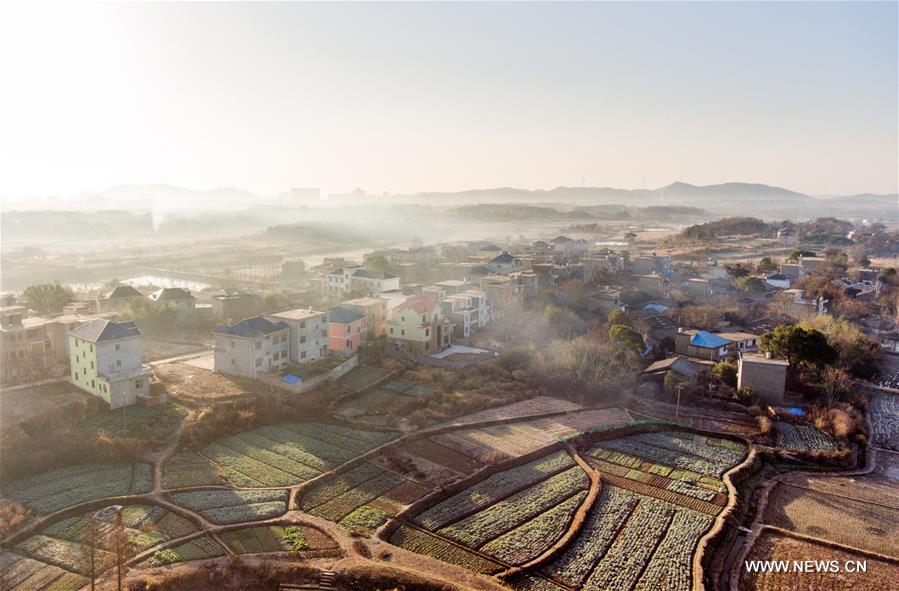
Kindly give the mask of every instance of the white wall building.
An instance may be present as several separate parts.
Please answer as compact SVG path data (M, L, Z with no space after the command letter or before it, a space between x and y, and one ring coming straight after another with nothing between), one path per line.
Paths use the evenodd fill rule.
M284 322L289 328L290 342L289 353L291 362L300 364L307 363L325 357L328 353L328 313L309 309L300 308L266 315L268 319L274 322Z
M68 332L71 380L74 385L106 401L114 409L135 404L139 397L149 398L149 368L141 363L141 333L133 322L114 322L103 319L96 319Z
M231 326L219 326L212 332L215 340L214 353L214 366L216 372L253 378L262 374L279 372L287 366L289 354L289 328L286 323L257 316L249 318Z

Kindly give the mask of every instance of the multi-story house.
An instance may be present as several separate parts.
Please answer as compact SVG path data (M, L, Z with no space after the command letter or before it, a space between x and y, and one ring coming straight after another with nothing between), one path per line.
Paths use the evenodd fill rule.
M145 296L140 291L129 285L119 285L112 290L107 296L98 302L98 306L101 311L108 312L116 312L120 311L127 306L140 300L144 300Z
M187 317L192 317L195 311L196 301L195 297L186 289L174 287L176 288L164 288L159 290L148 296L151 301L160 306L171 306L178 311L182 318Z
M728 356L730 341L711 332L696 330L679 330L675 336L675 349L677 354L692 357L714 361L722 360Z
M362 314L353 310L341 307L335 307L330 310L328 316L328 349L338 355L351 356L356 353L363 342L366 329L366 317Z
M361 266L340 267L327 275L327 292L338 297L353 293L357 293L372 296L384 291L388 291L400 288L399 277L382 271L373 271Z
M219 326L212 332L215 340L214 351L214 367L217 372L256 379L259 375L279 372L287 367L289 355L289 328L286 322L255 316L229 326Z
M214 316L217 320L227 324L232 324L240 320L251 317L259 313L262 308L262 301L258 294L239 290L234 290L212 296L211 302Z
M46 319L25 318L26 307L15 305L0 309L0 378L4 382L20 381L38 377L47 369L52 361L51 344L45 329Z
M489 260L486 265L491 272L499 274L507 274L516 271L520 271L526 267L526 263L524 260L514 256L507 252L504 252L499 255Z
M387 301L381 298L365 297L345 301L340 303L339 307L352 310L366 317L365 329L366 333L365 338L379 338L386 333L387 313Z
M412 297L391 310L388 321L388 331L387 336L389 345L396 350L403 350L418 354L432 354L447 348L452 343L451 325L448 319L444 317L440 304L434 299L423 297Z
M266 315L268 319L274 322L284 322L289 328L289 350L290 360L295 363L304 364L327 356L328 350L328 313L311 309L300 308Z
M141 362L141 333L133 322L114 322L103 319L96 319L68 332L71 380L74 385L106 401L114 409L135 404L141 398L149 400L149 387L150 377L149 368Z
M489 316L486 293L479 290L469 290L459 293L446 296L440 303L444 315L452 324L454 336L458 338L468 338L471 334L471 330L485 327L489 321Z

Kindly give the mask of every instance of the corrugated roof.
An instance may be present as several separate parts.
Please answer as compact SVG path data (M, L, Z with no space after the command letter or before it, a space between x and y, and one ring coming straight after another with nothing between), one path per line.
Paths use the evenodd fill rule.
M132 321L124 322L114 322L103 319L96 319L81 326L69 332L69 334L76 337L87 341L96 343L104 341L141 336L140 331Z
M718 348L729 344L730 342L712 333L705 331L700 331L691 337L690 344L698 347L707 348Z

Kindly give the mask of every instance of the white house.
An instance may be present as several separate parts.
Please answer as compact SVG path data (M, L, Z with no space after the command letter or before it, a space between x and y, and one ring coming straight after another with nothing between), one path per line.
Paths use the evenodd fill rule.
M289 327L284 321L275 322L257 315L230 326L219 326L212 332L215 340L214 353L214 367L216 372L253 378L262 374L278 372L287 366L289 354Z
M114 409L135 404L139 397L149 400L149 368L141 363L141 333L133 322L114 322L104 319L96 319L68 332L71 380L74 385L106 401Z
M266 315L266 318L273 322L282 322L288 326L290 343L289 350L290 360L295 363L302 364L327 356L328 352L328 312L299 308L291 310Z
M355 292L369 296L373 296L384 291L396 290L400 288L400 282L399 277L385 272L370 270L362 266L351 266L338 268L327 275L327 288L329 293L340 296Z

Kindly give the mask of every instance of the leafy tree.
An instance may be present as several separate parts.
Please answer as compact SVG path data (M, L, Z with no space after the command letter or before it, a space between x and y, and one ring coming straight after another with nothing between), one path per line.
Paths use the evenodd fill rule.
M797 262L800 257L812 257L816 256L816 253L811 251L803 250L795 250L789 253L786 260L789 262Z
M743 277L738 280L738 284L742 290L753 293L761 293L766 290L764 281L758 277L750 276Z
M766 256L761 259L757 265L757 270L761 273L768 273L776 271L778 268L777 264L770 257Z
M609 330L609 338L611 342L615 344L623 350L632 351L639 354L643 352L646 347L643 336L638 332L628 326L618 325L613 325Z
M816 372L823 366L834 362L837 358L837 351L828 343L827 336L820 331L807 329L801 326L780 325L773 330L761 336L759 340L759 345L762 350L770 353L775 356L785 358L790 364L792 370L804 366Z
M883 354L877 339L864 332L861 328L844 318L835 318L829 315L816 315L802 322L800 326L810 330L818 331L825 335L830 346L835 349L838 355L837 359L839 366L855 377L870 379L876 374Z
M126 320L133 320L143 332L154 334L162 334L173 331L179 317L179 313L176 307L171 304L157 305L146 298L129 302L121 311L122 317Z
M616 308L610 312L607 318L607 324L609 327L616 326L621 326L632 327L633 323L630 317L623 311Z
M394 269L384 255L378 254L373 254L365 257L365 263L366 267L373 271L392 273Z
M722 383L732 387L737 387L737 377L738 369L737 364L730 360L723 360L715 365L712 370L712 374Z
M52 283L31 285L23 291L23 298L26 304L37 313L41 314L58 313L62 311L64 305L74 300L74 293L68 288L61 285L59 281Z

